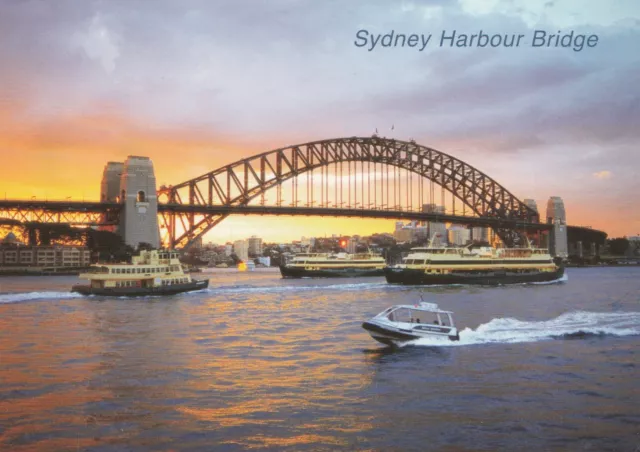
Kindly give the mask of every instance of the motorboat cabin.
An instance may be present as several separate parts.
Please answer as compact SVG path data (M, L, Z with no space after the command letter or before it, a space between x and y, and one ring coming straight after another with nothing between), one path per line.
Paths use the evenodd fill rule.
M393 305L361 325L375 340L388 345L428 337L438 337L447 338L454 341L459 339L459 334L455 325L452 312L439 309L438 304L422 302L414 305Z

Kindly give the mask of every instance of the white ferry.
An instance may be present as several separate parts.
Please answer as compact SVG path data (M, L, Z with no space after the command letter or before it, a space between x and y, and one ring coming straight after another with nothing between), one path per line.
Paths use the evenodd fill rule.
M556 281L564 275L564 267L555 261L546 249L529 247L525 248L508 248L476 247L472 245L465 247L435 247L432 239L429 246L413 248L401 264L385 269L385 276L388 282L394 284L422 285L467 284L489 285Z
M369 252L352 254L342 252L340 253L304 253L298 254L286 264L279 267L283 278L320 277L358 277L383 276L386 265L386 261L381 255Z
M79 278L89 280L89 284L83 285L74 285L71 291L87 295L133 296L154 295L167 295L207 288L209 280L195 280L185 273L177 252L160 250L141 251L138 256L133 256L131 264L124 263L114 264L100 264L92 265L87 273L80 273Z

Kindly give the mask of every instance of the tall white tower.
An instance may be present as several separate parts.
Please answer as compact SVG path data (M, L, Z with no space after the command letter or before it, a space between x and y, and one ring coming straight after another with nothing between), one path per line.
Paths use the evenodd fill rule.
M148 243L155 248L160 248L160 241L157 214L157 205L156 182L152 161L147 157L129 156L123 166L120 179L120 186L119 201L124 204L120 220L119 232L126 244L136 247L142 242Z
M559 197L553 196L548 199L546 216L548 224L553 224L553 228L550 232L549 241L549 252L554 256L564 258L568 257L568 241L566 219L566 215L563 200Z

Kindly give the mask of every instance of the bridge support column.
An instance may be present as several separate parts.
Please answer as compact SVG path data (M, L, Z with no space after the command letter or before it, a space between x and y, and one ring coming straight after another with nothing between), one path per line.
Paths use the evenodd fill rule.
M157 215L158 211L157 206L156 181L152 161L147 157L129 156L125 162L121 173L119 199L124 205L122 212L118 231L128 245L136 247L143 242L148 243L155 248L160 248L160 241Z

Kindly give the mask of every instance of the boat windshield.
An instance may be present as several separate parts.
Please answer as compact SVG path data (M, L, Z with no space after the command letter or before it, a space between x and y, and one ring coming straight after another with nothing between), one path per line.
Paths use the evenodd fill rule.
M453 320L451 314L444 312L432 312L421 309L416 309L404 307L395 309L392 307L383 312L381 315L386 316L390 321L397 322L414 323L431 324L447 326L453 326Z

